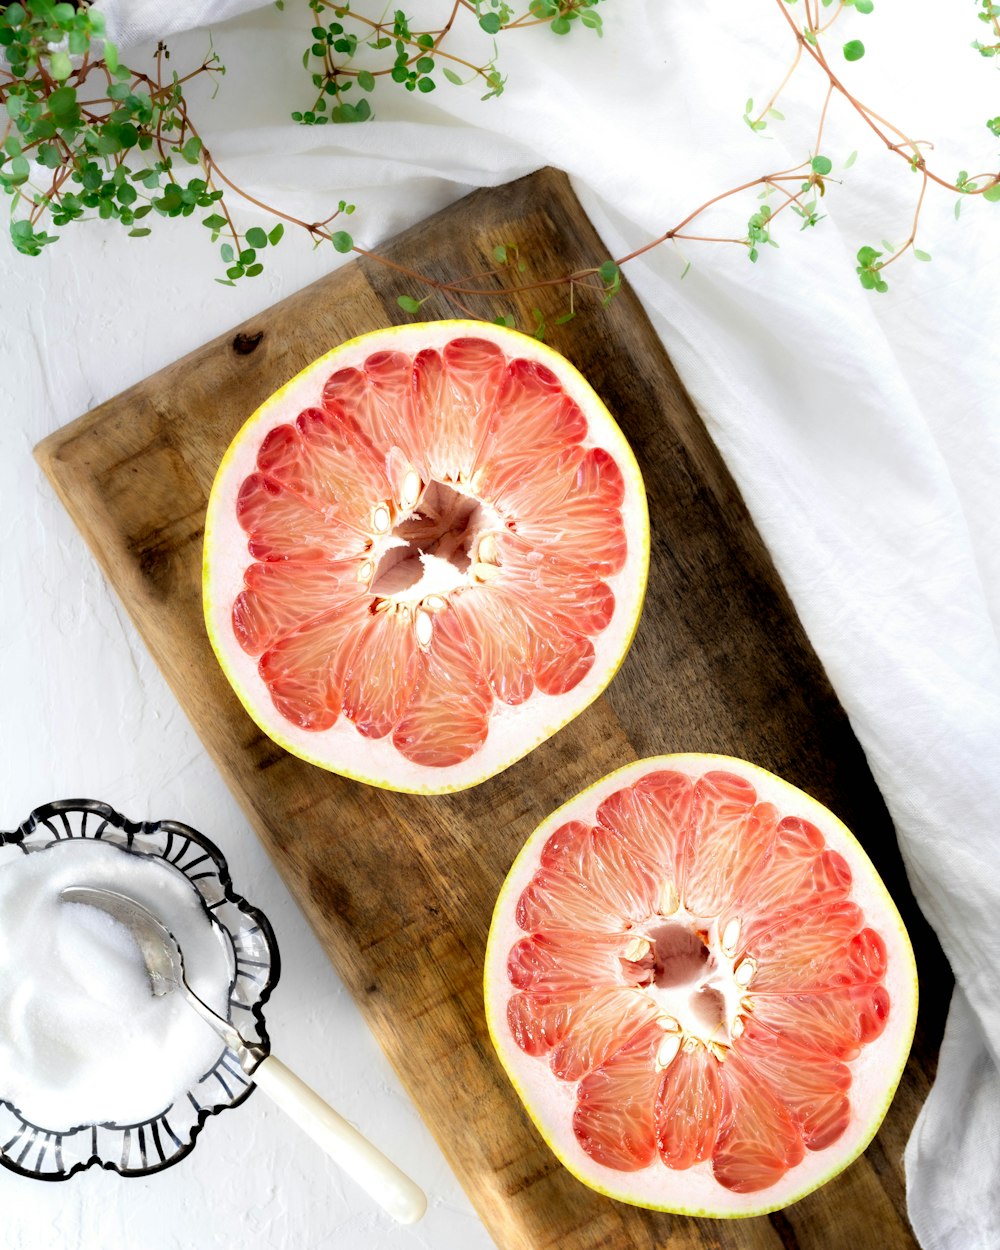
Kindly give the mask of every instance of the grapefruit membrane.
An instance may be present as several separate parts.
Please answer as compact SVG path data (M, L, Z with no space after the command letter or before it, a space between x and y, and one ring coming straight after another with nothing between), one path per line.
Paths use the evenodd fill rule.
M242 427L222 460L211 492L205 526L203 596L208 635L228 680L259 727L284 748L314 764L369 783L403 791L437 793L467 788L508 767L576 716L605 688L624 658L638 623L648 567L649 533L644 489L636 460L615 421L580 373L554 350L516 331L480 322L445 321L388 328L348 341L312 364L264 403Z
M913 1041L917 999L916 968L907 934L893 902L860 844L832 813L799 789L756 766L724 756L675 754L630 764L569 801L540 825L517 856L496 903L485 960L485 1003L489 1030L500 1060L537 1127L565 1166L582 1181L610 1197L651 1208L702 1216L749 1216L785 1207L833 1177L864 1151L887 1111Z

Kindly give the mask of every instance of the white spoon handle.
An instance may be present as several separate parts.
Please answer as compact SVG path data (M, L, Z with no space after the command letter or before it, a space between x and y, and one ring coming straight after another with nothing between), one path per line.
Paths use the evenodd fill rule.
M278 1059L270 1055L260 1063L251 1075L254 1082L313 1139L323 1148L325 1152L398 1222L408 1224L418 1221L426 1210L427 1200L424 1192L356 1129Z

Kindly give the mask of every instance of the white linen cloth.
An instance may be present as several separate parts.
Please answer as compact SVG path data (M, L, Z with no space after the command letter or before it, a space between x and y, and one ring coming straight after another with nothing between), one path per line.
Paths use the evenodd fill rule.
M833 100L822 146L838 173L853 149L861 156L821 203L827 219L806 232L786 213L755 267L739 249L699 243L657 248L626 269L737 482L859 739L894 819L915 894L940 938L958 981L935 1086L906 1149L910 1217L924 1250L995 1250L1000 1243L1000 873L1000 554L998 514L1000 357L994 343L1000 323L999 205L966 202L960 223L952 219L953 195L929 189L917 244L935 255L931 265L904 259L887 271L888 294L865 293L853 272L857 247L907 237L918 187L903 161L886 153L844 103ZM305 12L262 10L213 29L214 45L230 68L216 101L198 110L213 154L231 178L262 199L316 221L344 197L360 206L349 228L366 247L477 186L499 184L546 163L564 168L613 257L631 251L725 188L805 159L813 142L824 85L810 65L802 65L779 105L787 120L754 137L741 119L746 97L764 101L790 64L795 47L775 2L730 6L607 0L602 41L579 28L564 40L538 29L503 34L497 42L508 93L492 102L445 83L424 99L382 86L372 99L377 120L356 126L295 128L286 116L310 98L298 61L308 40ZM996 167L996 145L982 122L996 114L995 76L967 45L980 34L973 8L917 0L902 24L882 5L867 19L848 9L830 40L864 39L867 58L840 70L861 97L913 136L937 141L928 164L947 175ZM112 36L128 44L254 8L252 0L178 1L167 11L154 0L99 0ZM693 232L741 236L758 201L744 195L691 226ZM238 318L206 276L203 294L219 331ZM307 273L291 246L267 256L273 272ZM203 35L172 42L175 68L204 50ZM268 303L277 289L273 285L238 299ZM488 41L460 34L455 48L481 49ZM443 4L425 3L419 17L430 27ZM132 252L117 240L104 245L116 258Z

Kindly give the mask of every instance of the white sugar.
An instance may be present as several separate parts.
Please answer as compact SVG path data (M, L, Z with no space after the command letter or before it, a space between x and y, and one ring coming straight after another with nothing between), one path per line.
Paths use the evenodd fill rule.
M224 1045L177 992L155 998L138 945L127 929L97 908L60 901L60 891L71 884L106 887L134 897L160 918L181 944L188 981L212 1008L225 1016L232 972L231 951L209 919L195 888L180 871L161 859L124 852L110 843L75 838L26 854L15 846L0 847L0 1098L13 1104L25 1119L44 1129L59 1131L90 1123L136 1124L162 1113L211 1069Z

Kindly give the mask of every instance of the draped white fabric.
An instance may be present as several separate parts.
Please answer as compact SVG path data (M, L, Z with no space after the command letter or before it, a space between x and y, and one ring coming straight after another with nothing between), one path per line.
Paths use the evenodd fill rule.
M786 212L755 266L740 248L693 242L657 248L626 269L736 480L848 714L892 814L916 896L942 943L959 981L936 1084L905 1154L911 1217L924 1250L994 1250L1000 1243L1000 936L1000 559L999 474L1000 205L969 201L954 221L955 196L933 187L927 193L917 244L935 257L930 265L905 257L887 271L888 294L863 292L854 271L856 249L908 237L919 180L871 134L843 101L833 99L821 147L835 164L818 227L805 230ZM580 28L563 40L542 29L503 33L497 41L507 93L480 104L476 87L441 86L422 98L382 84L372 99L377 120L355 126L295 127L287 113L310 99L299 58L308 41L308 14L291 0L285 14L237 0L175 0L168 13L157 0L101 0L112 35L128 44L212 21L214 42L229 70L216 100L200 109L206 140L229 176L261 199L316 221L343 197L359 205L349 228L366 247L477 186L498 184L546 163L564 168L612 255L626 254L729 186L796 164L810 154L825 86L811 65L800 66L779 106L788 119L755 136L741 118L747 97L765 101L791 61L795 46L775 0L737 5L605 0L603 40ZM864 100L916 138L936 140L928 164L946 176L997 167L997 143L983 123L999 112L996 73L968 45L983 32L974 7L914 0L902 14L881 3L868 18L848 9L829 36L839 72ZM700 218L692 233L742 236L758 201L746 194ZM868 55L854 66L842 61L839 45L862 37ZM489 39L456 29L456 46L476 58ZM416 8L427 25L451 6L427 0ZM182 46L194 55L204 37L191 35ZM281 248L267 259L280 270Z

